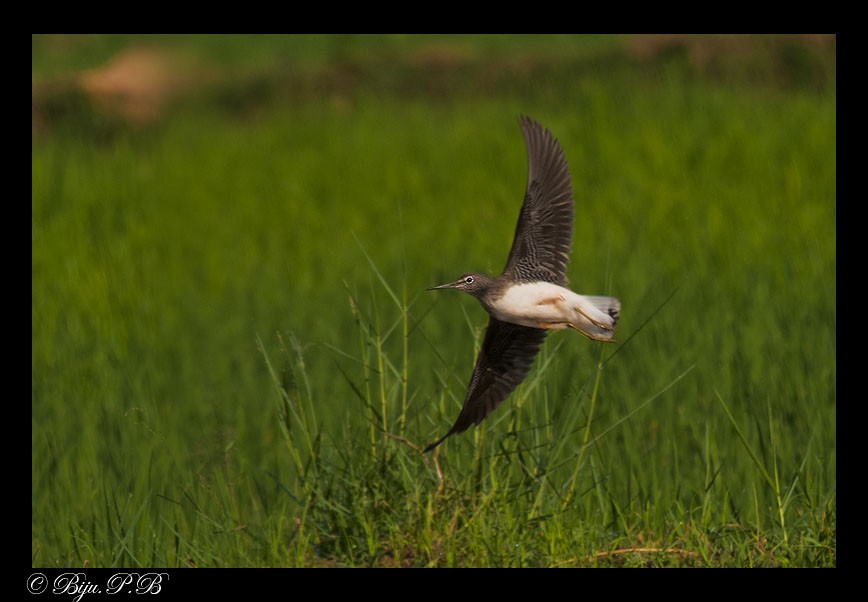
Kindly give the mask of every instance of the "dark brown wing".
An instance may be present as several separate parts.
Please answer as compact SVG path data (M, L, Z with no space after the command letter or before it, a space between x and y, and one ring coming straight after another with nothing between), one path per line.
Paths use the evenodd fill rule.
M570 253L574 211L570 177L563 151L551 132L526 116L521 116L520 123L528 154L528 179L525 197L518 220L513 242L504 272L513 279L524 282L544 281L566 286L567 280L565 272Z
M446 435L426 447L424 451L431 451L450 435L463 432L472 424L478 425L520 384L527 374L539 349L548 331L500 321L491 316L476 363L463 407L455 423Z

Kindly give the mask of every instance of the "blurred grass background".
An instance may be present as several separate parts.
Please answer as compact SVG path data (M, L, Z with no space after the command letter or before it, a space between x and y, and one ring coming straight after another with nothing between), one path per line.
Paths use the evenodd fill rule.
M59 36L32 37L32 562L33 566L448 565L525 566L623 564L826 566L836 563L836 113L835 38L826 36ZM469 269L499 273L506 258L526 179L526 158L515 119L520 112L534 116L559 137L571 168L577 213L569 281L577 292L617 295L624 305L618 346L601 349L578 336L551 335L528 382L477 430L450 440L436 458L423 458L389 433L420 445L445 432L458 412L486 316L472 299L422 292ZM606 358L598 404L589 406L598 358ZM585 427L594 434L591 448L581 446Z

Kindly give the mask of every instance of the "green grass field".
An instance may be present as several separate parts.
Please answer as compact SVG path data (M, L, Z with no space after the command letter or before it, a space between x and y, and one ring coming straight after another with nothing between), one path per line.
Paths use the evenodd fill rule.
M584 567L589 566L836 567L836 117L835 40L698 38L643 55L636 39L613 37L41 37L33 37L32 252L32 566L115 567L332 566ZM527 380L487 421L423 456L418 450L449 429L461 406L487 316L475 300L459 293L423 291L469 270L499 273L505 262L526 183L526 157L516 117L527 113L555 132L570 164L576 207L570 283L578 293L617 295L624 305L616 345L603 345L566 331L550 335ZM202 78L158 106L151 118L138 121L78 89L73 74L99 67L127 48L172 48ZM712 48L702 61L695 48Z

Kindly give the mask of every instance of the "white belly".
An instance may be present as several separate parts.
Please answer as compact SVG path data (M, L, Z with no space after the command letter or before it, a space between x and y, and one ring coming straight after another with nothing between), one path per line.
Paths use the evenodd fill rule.
M589 299L566 288L548 282L538 282L513 286L501 297L495 301L490 308L491 313L499 320L537 328L554 329L558 330L567 328L571 325L580 329L593 326L588 317L599 324L614 326L614 320L606 313L597 308Z
M513 286L500 298L493 303L492 312L499 320L538 328L545 324L550 328L562 329L566 327L575 313L569 308L580 301L580 296L565 288L551 283L540 282Z

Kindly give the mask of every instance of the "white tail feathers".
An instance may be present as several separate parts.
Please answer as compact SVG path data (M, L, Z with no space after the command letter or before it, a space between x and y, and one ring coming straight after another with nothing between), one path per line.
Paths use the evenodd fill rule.
M617 323L620 314L621 304L619 300L615 298L602 296L586 296L586 299L592 303L597 308L611 317L613 321L611 326L614 327Z
M582 296L582 303L576 309L578 315L571 325L576 330L588 337L595 340L608 341L614 341L614 329L618 320L621 306L619 300L614 298L601 296Z

